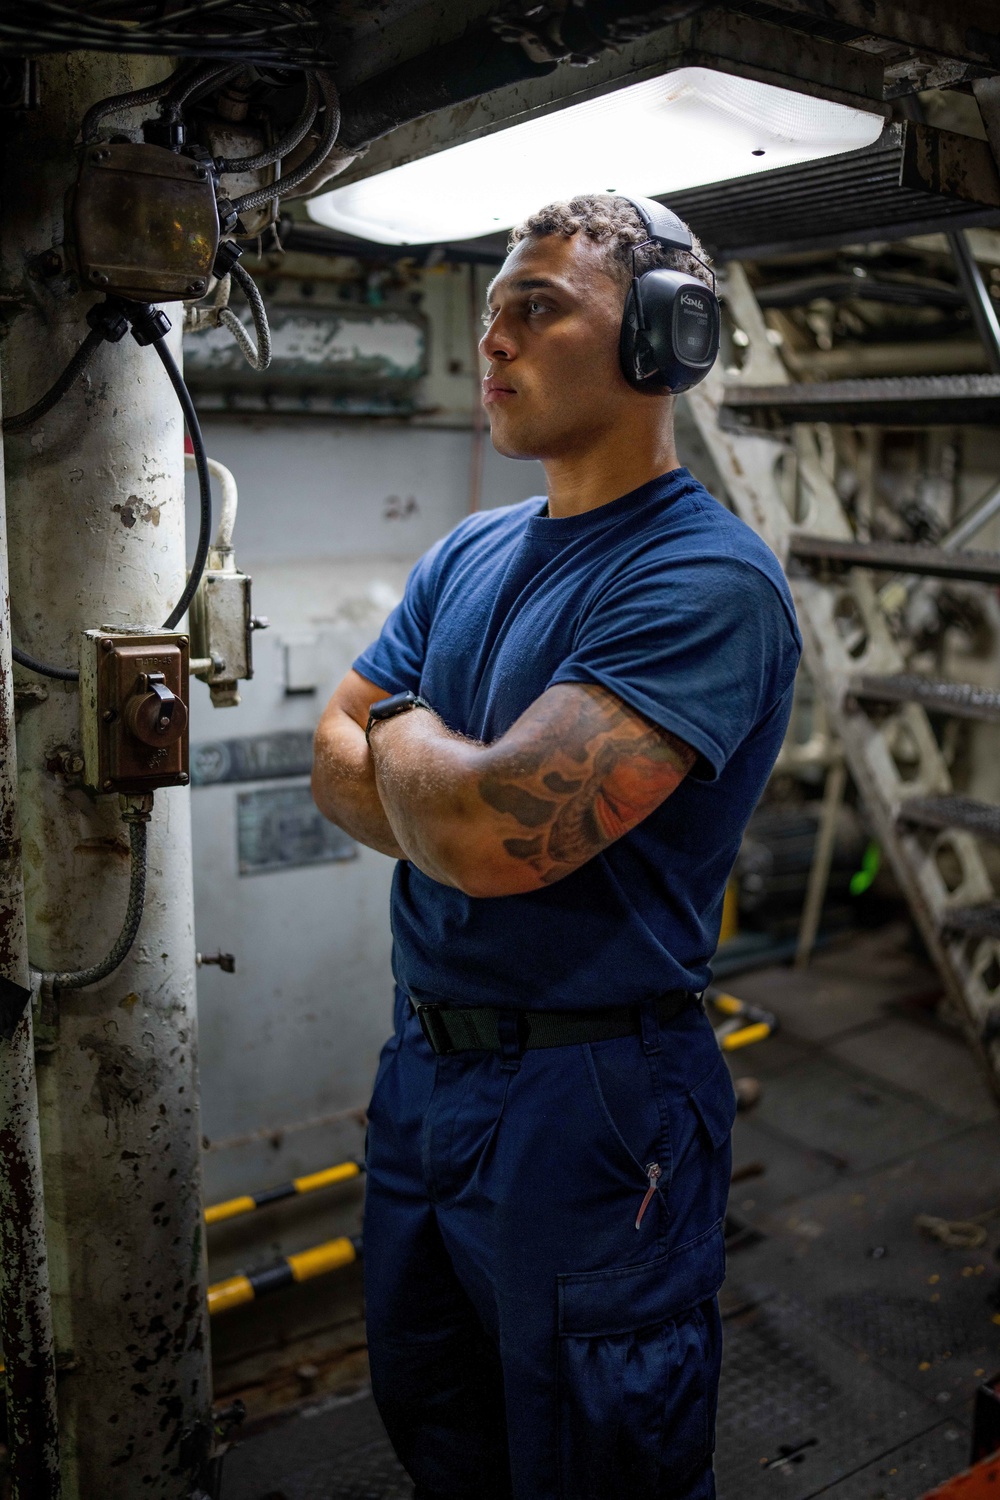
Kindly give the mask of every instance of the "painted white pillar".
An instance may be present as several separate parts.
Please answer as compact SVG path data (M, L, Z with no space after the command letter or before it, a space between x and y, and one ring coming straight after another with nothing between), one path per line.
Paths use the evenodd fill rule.
M51 1027L38 1027L38 1074L55 1339L60 1362L59 1398L63 1491L68 1500L187 1500L199 1481L210 1438L210 1386L201 1203L189 792L158 791L150 825L147 903L137 940L126 962L102 984L59 994ZM128 338L99 349L87 373L49 414L23 434L5 438L11 610L15 645L51 663L78 666L79 632L90 627L160 627L184 582L183 425L177 402L155 353ZM40 59L40 107L17 115L7 130L3 180L2 273L4 411L19 413L47 390L87 332L84 314L96 298L76 285L64 255L66 195L76 176L75 140L84 111L98 99L154 82L168 71L167 60L78 53ZM87 966L108 952L122 924L128 887L128 841L115 796L90 800L73 781L80 736L77 686L39 678L16 667L17 682L44 686L45 696L26 703L17 734L28 949L34 966L60 970ZM171 349L180 356L180 304L172 304ZM110 123L134 132L135 116Z

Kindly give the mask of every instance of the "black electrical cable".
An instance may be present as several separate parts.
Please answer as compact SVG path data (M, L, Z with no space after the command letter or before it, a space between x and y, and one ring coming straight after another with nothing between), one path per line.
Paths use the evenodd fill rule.
M41 675L64 681L79 681L79 673L77 669L59 667L44 663L26 653L16 646L12 645L12 659L20 665Z
M278 197L284 197L306 180L327 158L336 141L339 131L341 115L338 92L331 78L327 74L319 73L316 78L325 103L325 118L323 134L315 150L289 175L275 183L252 191L233 201L232 208L238 214L262 206Z
M287 155L299 145L313 125L318 110L318 93L314 74L307 73L306 97L302 111L286 134L265 151L257 155L244 158L216 158L215 166L219 173L230 173L255 171L271 164Z
M165 329L161 333L141 339L142 343L151 343L168 376L180 403L194 452L199 487L200 507L199 532L194 561L184 590L162 626L166 630L172 630L185 613L201 581L211 541L212 525L211 485L206 450L200 425L190 394L179 369L164 341ZM79 681L78 669L58 667L38 660L16 646L12 646L13 659L20 665L41 675L64 681ZM131 304L133 325L143 304ZM88 341L100 332L94 328L88 336ZM68 381L61 394L68 388ZM105 336L101 333L98 342ZM147 317L151 310L146 308Z
M5 434L15 434L25 430L57 404L83 372L98 348L106 336L102 328L92 328L63 371L47 392L32 406L3 420L2 429Z
M165 621L162 628L172 630L187 610L201 581L211 541L212 523L212 509L211 488L206 448L195 408L181 372L161 336L153 341L153 347L165 370L181 405L194 453L200 496L200 526L194 561L185 587L179 599Z

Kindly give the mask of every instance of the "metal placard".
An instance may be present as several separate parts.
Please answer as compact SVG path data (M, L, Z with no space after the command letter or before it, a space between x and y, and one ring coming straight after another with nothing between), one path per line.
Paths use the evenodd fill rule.
M311 771L313 751L313 730L288 730L241 738L204 742L191 747L191 783L197 786L308 775Z
M314 804L308 784L254 790L237 794L238 872L242 876L352 859L358 856L358 847L348 835L325 819Z

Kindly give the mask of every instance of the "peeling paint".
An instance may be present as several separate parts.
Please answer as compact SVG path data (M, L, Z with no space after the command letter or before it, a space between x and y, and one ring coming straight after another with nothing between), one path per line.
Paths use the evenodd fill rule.
M124 503L115 503L112 507L113 513L118 514L124 527L131 529L139 522L147 522L155 527L159 526L162 507L143 500L138 495L130 495Z

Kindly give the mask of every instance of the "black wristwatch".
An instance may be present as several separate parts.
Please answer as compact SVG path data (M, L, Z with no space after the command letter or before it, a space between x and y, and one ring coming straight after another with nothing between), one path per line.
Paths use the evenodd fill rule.
M366 741L370 742L370 736L373 726L379 722L415 708L431 709L431 705L416 693L408 690L371 704L365 733Z

